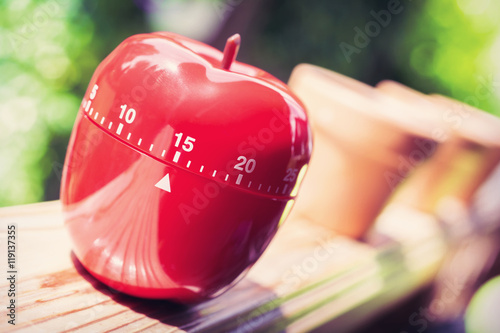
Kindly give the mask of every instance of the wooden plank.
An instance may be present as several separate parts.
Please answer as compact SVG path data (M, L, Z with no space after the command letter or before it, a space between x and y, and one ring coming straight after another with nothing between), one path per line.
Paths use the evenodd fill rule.
M461 256L475 249L480 254L498 242L487 238L490 232L497 230L500 219L500 208L497 202L500 180L500 168L492 179L479 193L474 207L467 211L452 201L442 207L446 213L439 223L435 218L401 206L389 205L377 221L373 232L362 242L331 234L302 220L287 220L263 256L244 278L226 293L212 300L190 307L178 305L167 301L139 299L116 293L89 275L71 252L71 244L64 228L59 201L0 209L0 242L2 251L6 254L7 225L17 225L17 321L15 326L7 324L6 303L0 306L0 332L265 332L303 332L321 328L339 332L351 330L373 318L433 281L451 247L457 245ZM484 263L479 263L467 271L460 272L464 276L476 277ZM1 295L6 295L8 281L0 279ZM6 259L1 261L2 272L7 272Z
M245 278L229 291L217 298L191 307L185 307L165 301L143 300L115 293L89 275L71 253L71 245L63 226L60 203L56 201L40 204L0 209L2 243L6 238L6 226L15 222L18 229L18 296L17 323L14 328L3 320L0 324L0 331L29 332L43 331L98 332L190 332L221 331L252 332L256 331L275 332L283 330L298 332L310 330L327 322L339 320L338 328L342 330L352 329L375 314L432 281L446 252L447 244L437 223L432 217L399 207L389 208L377 223L376 231L367 242L359 242L343 237L328 235L323 229L309 225L306 221L287 221L266 252ZM0 283L2 291L8 287L3 279ZM0 318L6 318L6 312L2 306Z

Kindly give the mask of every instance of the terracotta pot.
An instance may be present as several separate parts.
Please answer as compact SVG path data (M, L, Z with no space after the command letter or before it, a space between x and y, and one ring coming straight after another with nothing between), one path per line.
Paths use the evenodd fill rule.
M308 110L314 138L314 147L309 167L290 218L306 219L342 234L354 237L361 237L372 224L395 188L418 163L411 163L419 155L418 159L426 159L420 147L430 145L429 118L414 116L413 112L405 112L402 104L382 94L372 87L332 71L311 65L301 64L294 69L289 82L291 88L303 102Z
M413 174L395 195L394 201L401 202L427 212L434 213L444 198L450 198L457 199L466 206L470 205L473 197L477 190L489 176L500 160L500 119L460 102L441 96L436 95L428 96L414 90L399 83L391 81L382 81L377 85L377 89L407 104L409 109L417 107L435 113L439 118L432 130L434 139L444 141L437 149L433 158L429 160Z
M437 104L446 109L448 114L460 115L463 118L456 118L456 122L454 128L456 138L447 145L443 145L441 149L437 151L437 156L440 160L449 163L453 163L457 170L460 170L454 180L455 187L447 194L463 201L465 204L470 205L474 196L479 188L481 187L500 163L500 118L468 105L444 96L436 95L431 95L430 99Z

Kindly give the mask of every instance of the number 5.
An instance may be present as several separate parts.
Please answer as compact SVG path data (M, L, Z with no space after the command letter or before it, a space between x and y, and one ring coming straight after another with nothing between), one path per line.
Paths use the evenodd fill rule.
M93 100L96 96L97 91L99 87L98 86L96 83L95 85L94 85L89 97L90 97L91 100Z

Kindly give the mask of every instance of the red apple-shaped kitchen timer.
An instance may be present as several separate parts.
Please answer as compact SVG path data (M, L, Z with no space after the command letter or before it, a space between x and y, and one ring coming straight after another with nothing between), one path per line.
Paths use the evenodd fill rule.
M175 34L162 32L132 36L119 45L98 67L91 80L75 123L67 153L61 190L65 221L74 245L74 252L85 268L100 281L127 294L148 298L165 298L185 302L198 301L220 293L259 258L291 208L311 153L311 134L304 107L282 82L265 72L254 67L235 61L240 42L239 34L229 38L223 53L207 45Z

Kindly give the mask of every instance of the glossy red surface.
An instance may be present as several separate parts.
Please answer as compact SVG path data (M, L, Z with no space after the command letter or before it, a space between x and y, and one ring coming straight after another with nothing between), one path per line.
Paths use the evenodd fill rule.
M141 297L174 299L183 302L199 301L223 291L259 258L288 212L311 154L311 134L304 108L283 83L262 70L236 61L229 64L229 70L221 69L222 53L204 44L171 33L154 33L132 36L119 45L98 67L92 78L75 123L66 158L61 193L67 228L73 240L75 254L86 268L101 281L122 292Z

